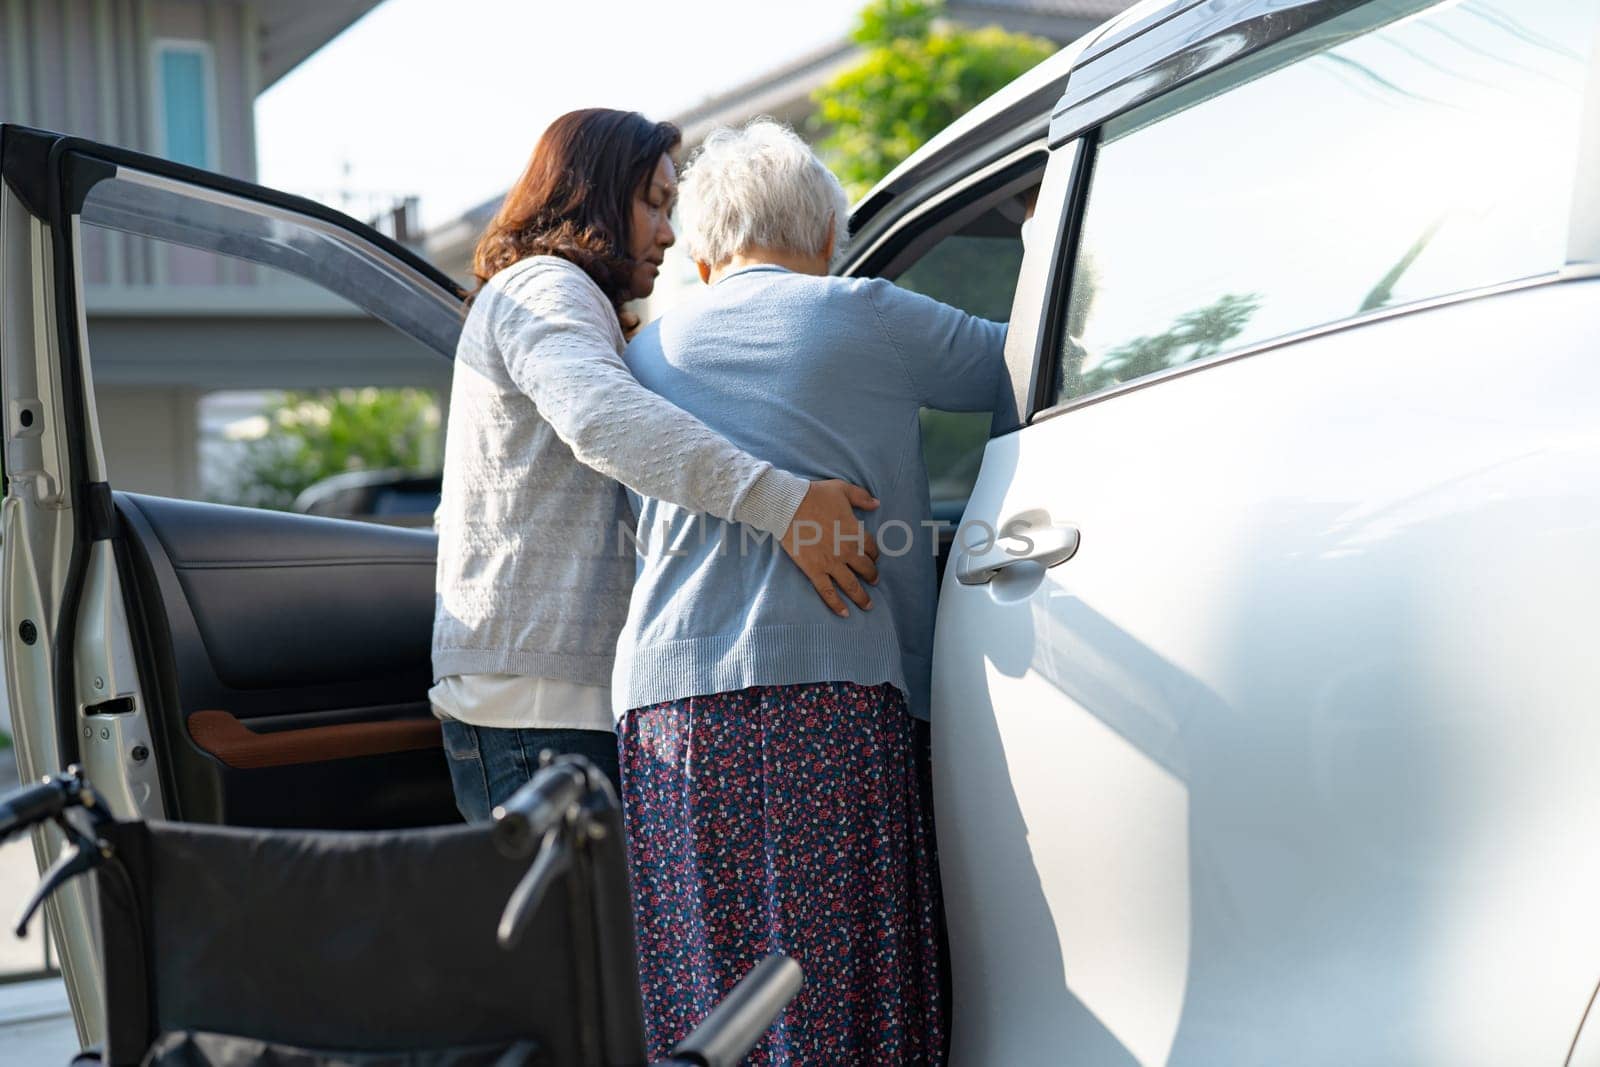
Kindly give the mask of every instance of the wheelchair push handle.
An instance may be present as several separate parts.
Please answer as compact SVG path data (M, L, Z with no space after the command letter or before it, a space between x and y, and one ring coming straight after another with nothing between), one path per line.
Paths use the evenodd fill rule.
M494 811L493 841L502 855L512 859L535 858L505 906L497 930L497 941L506 950L515 947L549 889L571 866L575 853L574 836L581 837L586 823L583 802L592 795L599 773L587 760L577 756L553 757L547 753L537 774Z
M42 782L13 790L0 798L0 843L42 822L59 817L68 809L75 806L93 806L93 795L75 768L62 777L47 777Z
M586 793L589 785L588 763L562 758L548 764L493 812L495 845L507 858L526 858L539 849L547 833L566 819Z
M94 792L78 767L74 765L60 776L47 777L38 784L19 788L0 798L0 842L45 821L53 821L66 837L66 844L23 907L14 929L19 938L25 936L31 919L48 897L67 881L93 868L110 855L109 848L98 836L98 828L114 820ZM87 813L92 832L87 834L64 817L70 808L83 808Z
M796 961L781 954L772 954L757 964L711 1012L674 1050L670 1064L697 1067L737 1067L783 1012L803 984L802 969Z

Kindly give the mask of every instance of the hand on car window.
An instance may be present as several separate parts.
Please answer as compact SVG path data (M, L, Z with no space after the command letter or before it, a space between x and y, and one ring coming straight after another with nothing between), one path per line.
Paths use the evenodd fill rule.
M880 503L866 490L840 479L813 481L781 542L786 552L807 577L822 600L837 615L848 618L848 610L839 592L863 610L871 608L871 599L862 583L876 583L878 547L855 514L856 509L874 511Z

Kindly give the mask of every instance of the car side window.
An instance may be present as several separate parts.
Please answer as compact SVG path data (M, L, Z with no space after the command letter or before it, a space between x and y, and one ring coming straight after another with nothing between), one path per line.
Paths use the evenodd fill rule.
M256 215L161 184L118 180L101 181L88 193L80 222L82 288L97 420L111 488L154 495L418 526L429 525L438 494L451 365L440 351L451 347L461 318L458 306L421 300L380 266L346 253L314 225L267 212Z
M1594 5L1558 0L1370 3L1122 115L1101 129L1058 339L1056 404L1214 355L1379 309L1557 271L1564 263Z
M898 285L984 318L999 321L1008 320L1024 251L1016 223L997 211L983 217L962 231L943 238L894 280ZM949 412L924 409L921 414L924 461L928 472L930 497L936 516L956 522L975 483L993 417L988 412Z

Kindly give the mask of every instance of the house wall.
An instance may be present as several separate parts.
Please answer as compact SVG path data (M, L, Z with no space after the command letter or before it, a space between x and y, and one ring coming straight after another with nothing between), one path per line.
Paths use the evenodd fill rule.
M256 173L253 102L260 82L256 21L250 5L196 0L0 0L0 121L22 123L158 155L163 147L160 120L156 113L155 60L158 41L199 41L210 47L211 170L252 181ZM175 277L212 284L248 282L230 267L213 277L195 278L182 250L132 247L117 235L96 234L85 238L82 270L89 284L159 285Z
M204 499L200 465L209 441L201 425L200 400L212 391L300 389L377 386L410 386L434 391L447 418L452 363L380 322L360 315L168 316L141 314L101 314L89 320L91 370L109 482L113 489L192 499Z
M308 389L375 386L412 386L436 388L449 385L452 362L378 320L358 314L341 316L281 315L250 316L233 314L211 317L101 314L88 321L92 371L97 387L181 384L198 389Z
M200 495L197 405L201 392L193 388L96 385L96 402L107 465L109 484L117 490L194 499Z
M256 174L253 104L260 80L256 23L250 5L192 0L0 0L0 119L91 138L144 152L158 152L157 121L153 113L153 46L158 39L203 41L211 46L217 140L214 170L251 181Z

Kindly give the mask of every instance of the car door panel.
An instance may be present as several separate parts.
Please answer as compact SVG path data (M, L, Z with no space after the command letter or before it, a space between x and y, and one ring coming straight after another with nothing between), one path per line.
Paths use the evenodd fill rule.
M187 784L174 789L179 798L196 798L182 816L251 825L378 826L448 822L454 815L438 728L427 703L436 539L428 532L129 494L116 495L142 588L147 589L148 628L164 637L150 653L167 661L171 678L162 707L163 762L188 769Z
M1579 640L1600 591L1600 442L1592 431L1600 384L1592 349L1600 281L1529 287L1352 327L1145 385L1049 417L991 444L966 518L996 524L1035 508L1082 532L1076 556L1052 570L1015 568L980 586L945 579L934 659L934 772L956 987L953 1062L1026 1064L1083 1063L1561 1062L1593 989L1600 948L1600 866L1584 836L1600 812L1591 769L1600 758L1600 725L1585 702L1600 686L1600 666Z
M138 509L174 572L201 645L215 671L216 680L231 691L269 688L328 686L385 679L426 680L431 624L436 538L432 533L260 510L121 494L120 506ZM389 597L413 610L375 611ZM361 641L330 640L331 636L359 632Z

